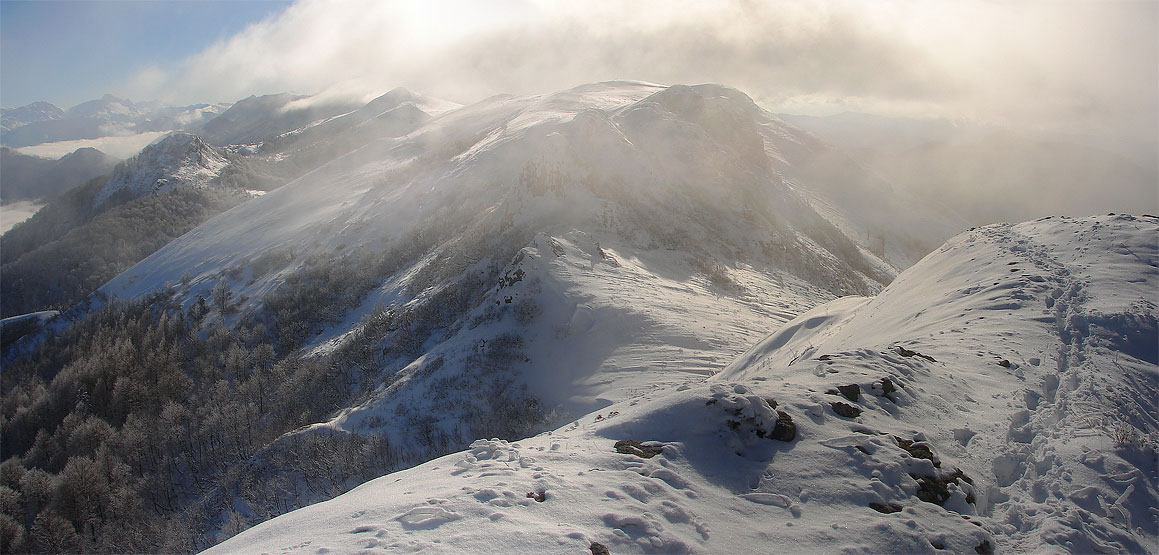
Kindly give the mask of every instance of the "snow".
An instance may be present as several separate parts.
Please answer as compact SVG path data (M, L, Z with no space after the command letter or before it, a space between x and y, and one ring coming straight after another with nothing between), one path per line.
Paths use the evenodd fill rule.
M924 552L938 551L1155 552L1159 534L1156 524L1155 399L1159 392L1156 316L1159 300L1159 218L1111 216L992 225L958 235L906 271L874 298L840 298L796 317L712 376L687 373L664 387L638 392L555 429L521 441L477 440L468 449L366 483L346 494L264 522L207 551L211 553L321 553L380 549L433 552L583 552L598 542L614 553L779 551ZM601 309L586 302L569 316L577 329L594 330ZM790 441L772 440L782 413L793 419L796 436ZM632 439L643 443L623 451L658 455L648 458L616 451L615 442ZM561 259L577 258L580 238L572 235ZM1115 441L1115 425L1136 435L1131 441ZM626 257L613 255L622 269L631 267Z
M15 356L17 352L22 352L35 348L34 337L56 320L60 312L53 310L48 310L9 317L0 320L0 342L3 346L6 360L11 356Z
M529 163L558 168L561 174L571 180L610 178L641 182L639 194L664 194L662 187L650 192L643 188L669 180L678 183L704 182L703 188L722 180L713 167L701 169L680 152L665 152L651 145L698 144L712 140L692 126L668 129L674 118L645 98L663 89L654 85L616 82L591 85L543 97L496 97L468 107L443 113L410 136L378 140L229 213L224 219L204 225L110 283L106 290L122 297L136 297L193 268L195 274L217 270L246 253L264 252L288 244L319 243L319 250L332 252L339 243L349 247L403 234L405 226L440 207L461 203L466 211L488 209L497 193L487 189L516 182ZM428 159L465 144L467 148L449 161L429 167ZM546 207L541 199L538 212L565 212L577 206L568 202ZM317 234L319 227L337 221L343 233ZM591 207L584 212L598 211L598 202L580 197L574 203ZM197 255L178 263L175 254L195 251ZM396 181L387 181L392 175L415 176ZM656 114L645 119L640 110ZM948 235L949 224L940 232Z
M93 118L112 121L119 121L142 115L146 112L129 100L106 94L102 98L84 102L68 109L65 113L66 117L75 119L86 118Z
M330 98L328 102L314 97L293 95L288 93L252 97L240 100L212 119L190 128L209 143L220 146L232 144L249 144L305 126L318 121L349 112L356 106L347 101Z
M523 374L523 382L540 402L564 414L577 415L657 389L684 383L691 376L710 376L772 328L829 296L792 276L775 276L740 267L732 274L748 291L744 296L726 296L701 279L676 279L686 264L683 253L668 251L641 252L628 257L609 247L601 254L589 252L598 243L586 233L573 232L557 237L542 234L521 251L521 261L506 273L524 272L523 281L497 289L479 307L531 299L543 310L532 329L523 331L527 357L534 362ZM389 421L402 401L390 398L398 391L388 390L368 402L340 413L328 426L362 432L367 421ZM463 333L431 350L427 356L455 360L471 353L498 333L493 326ZM370 299L335 330L349 329L376 303L388 304L399 296L397 281L386 288L390 293ZM457 364L446 364L448 372L457 372ZM421 368L423 361L415 361L414 370ZM412 410L430 410L421 404ZM430 380L437 384L440 371ZM485 312L477 309L468 318Z
M0 319L0 327L34 321L42 324L50 319L59 315L59 311L51 310L36 312Z

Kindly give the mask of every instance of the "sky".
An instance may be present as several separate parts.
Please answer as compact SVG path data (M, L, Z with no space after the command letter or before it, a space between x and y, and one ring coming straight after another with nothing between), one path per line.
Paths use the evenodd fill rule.
M1027 128L1071 129L1154 142L1159 130L1159 3L1152 0L979 0L973 1L861 0L658 0L559 2L552 0L463 1L299 0L292 2L60 2L26 3L0 0L0 100L7 106L43 99L66 106L107 92L133 99L158 99L174 103L229 102L254 94L293 92L368 99L397 86L467 104L497 93L539 94L599 80L631 79L663 83L718 82L742 89L765 107L786 112L819 114L852 111L997 123Z
M0 0L0 105L19 106L44 99L64 109L107 93L122 95L131 92L129 85L141 71L151 67L174 67L216 42L228 39L251 24L279 13L290 4L289 0L231 1L209 0L187 1L164 0L144 1L44 1Z

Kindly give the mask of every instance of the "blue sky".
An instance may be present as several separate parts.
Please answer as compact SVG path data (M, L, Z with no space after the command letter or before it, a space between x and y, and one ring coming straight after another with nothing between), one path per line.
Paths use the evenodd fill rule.
M172 66L216 42L228 38L252 23L280 13L290 2L282 0L220 1L207 0L195 1L162 0L142 1L38 1L0 0L0 105L17 106L44 99L64 108L113 92L141 68L149 66Z

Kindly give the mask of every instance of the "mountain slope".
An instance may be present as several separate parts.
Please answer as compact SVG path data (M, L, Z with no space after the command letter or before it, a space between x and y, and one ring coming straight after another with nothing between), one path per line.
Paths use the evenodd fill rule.
M65 118L76 119L92 118L111 123L126 123L132 121L135 117L143 115L144 111L129 100L116 97L112 95L106 94L101 98L84 102L68 109L65 113Z
M1159 219L1107 216L988 226L958 236L911 268L874 298L844 298L816 308L784 326L717 374L625 400L538 436L517 442L478 440L469 449L365 484L349 493L256 526L208 551L212 553L353 551L377 548L432 551L581 551L604 546L612 552L718 552L778 550L887 552L1108 551L1153 552L1158 532L1155 522L1157 424L1152 403L1159 390L1155 291L1159 288Z
M303 444L388 441L393 458L379 472L415 464L484 436L521 437L558 421L697 376L710 375L782 321L836 295L874 293L893 278L897 268L925 252L917 239L947 234L951 221L898 197L881 180L855 176L857 165L846 159L826 173L818 162L836 159L831 150L766 112L740 91L716 85L666 86L612 81L534 97L499 96L436 116L406 135L379 139L200 226L106 284L100 292L112 299L152 299L157 291L187 314L197 313L202 331L218 329L272 343L279 361L328 367L318 387L328 391L302 424L315 424L269 444L254 455L264 461L215 494L212 503L232 503L257 519L333 495L357 483L351 473L316 481L318 468L303 468L291 454ZM889 229L878 228L881 218L895 222ZM866 235L883 240L871 248Z
M270 323L285 291L304 286L288 279L318 264L358 267L370 260L389 271L348 277L368 284L327 322L298 314L303 330L284 330L281 347L333 352L361 334L370 313L420 313L442 293L456 295L458 312L446 311L418 324L420 349L364 362L392 373L415 361L415 354L445 352L449 360L470 356L470 346L503 329L487 325L483 334L463 326L475 320L499 320L507 308L526 299L563 325L590 312L594 322L637 322L637 331L608 332L616 339L598 348L599 337L585 339L575 348L603 353L575 378L605 380L626 365L646 369L654 351L620 361L637 333L670 330L654 348L667 349L684 341L690 348L687 371L706 372L743 348L744 336L766 332L768 312L757 293L785 297L785 316L835 294L874 292L896 271L837 227L858 225L857 214L827 204L829 219L808 205L826 191L818 187L807 199L783 182L777 167L790 171L809 154L791 136L792 131L736 90L715 86L665 88L643 84L610 82L539 97L500 97L442 115L407 137L379 140L192 232L103 287L105 294L134 299L188 272L190 289L178 293L186 304L263 253L291 251L295 262L265 274L228 282L241 310ZM736 332L714 349L695 337L696 320L726 312L739 313ZM672 299L660 310L641 300L626 303L599 284L617 282L626 291L664 290ZM587 410L602 394L625 395L614 378L580 404ZM405 382L420 391L439 380L437 376ZM579 411L558 394L543 400ZM396 339L389 333L368 339L386 346ZM544 355L559 347L546 331ZM884 202L896 202L886 191L872 190ZM695 274L705 281L690 286L680 284ZM320 337L302 344L311 326ZM738 297L707 302L698 299L717 295ZM505 285L487 285L505 275Z
M209 546L227 531L343 492L365 480L463 448L479 437L522 438L598 409L711 375L780 323L839 294L873 294L953 227L951 220L894 194L886 182L860 173L857 165L766 112L740 91L717 85L675 86L611 81L530 97L499 96L434 115L402 90L387 94L360 114L310 120L277 138L223 150L263 167L291 167L316 144L339 144L351 151L278 188L205 222L105 284L98 293L48 325L61 333L40 342L38 356L17 360L1 378L15 384L4 397L3 432L13 473L43 471L75 486L74 473L99 458L108 468L133 467L138 473L108 475L107 488L82 498L61 489L52 499L58 525L94 531L72 539L75 550L167 551ZM252 124L284 126L291 111L257 106ZM132 202L156 202L169 194L212 190L187 187ZM81 444L70 440L80 424L95 434ZM30 514L13 514L18 529L36 527ZM103 512L113 492L128 512ZM23 498L34 499L31 486L13 483ZM91 394L92 405L74 402L80 391Z
M192 130L209 143L218 146L251 143L299 128L310 123L343 114L358 108L356 104L348 102L311 102L311 97L283 93L263 96L252 96L238 101L227 110Z
M271 136L260 137L261 141L255 148L256 152L269 158L271 169L286 177L288 181L375 140L387 137L401 137L419 128L434 116L457 107L457 104L426 97L398 87L376 98L360 108L335 116L311 121L293 129Z
M89 295L104 282L205 220L251 197L244 187L259 188L267 183L240 156L206 145L197 136L177 133L147 147L139 155L120 164L109 177L95 179L53 200L33 217L4 233L3 273L0 277L0 289L4 297L3 315L8 316L51 307L62 308Z
M3 171L0 175L0 199L4 202L23 199L47 199L80 185L94 178L111 172L118 160L92 148L81 148L56 160L27 156L2 146L0 150L0 163L3 167Z

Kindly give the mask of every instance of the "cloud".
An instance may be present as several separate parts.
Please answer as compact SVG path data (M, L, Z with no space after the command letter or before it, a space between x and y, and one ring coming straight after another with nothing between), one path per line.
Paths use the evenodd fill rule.
M73 152L80 148L95 148L110 156L126 159L137 154L146 146L168 134L165 130L128 135L114 135L93 139L79 139L44 143L20 148L16 151L26 155L57 159Z
M559 2L544 0L402 2L300 0L276 17L257 23L171 68L143 72L133 85L135 96L158 96L181 102L231 101L248 95L288 91L365 98L399 86L465 103L498 93L526 94L552 91L587 82L612 79L635 79L665 83L719 82L741 88L769 108L791 107L815 112L857 110L946 117L1046 127L1077 127L1155 141L1159 75L1156 44L1156 2L979 2L729 0L717 2L662 0Z

